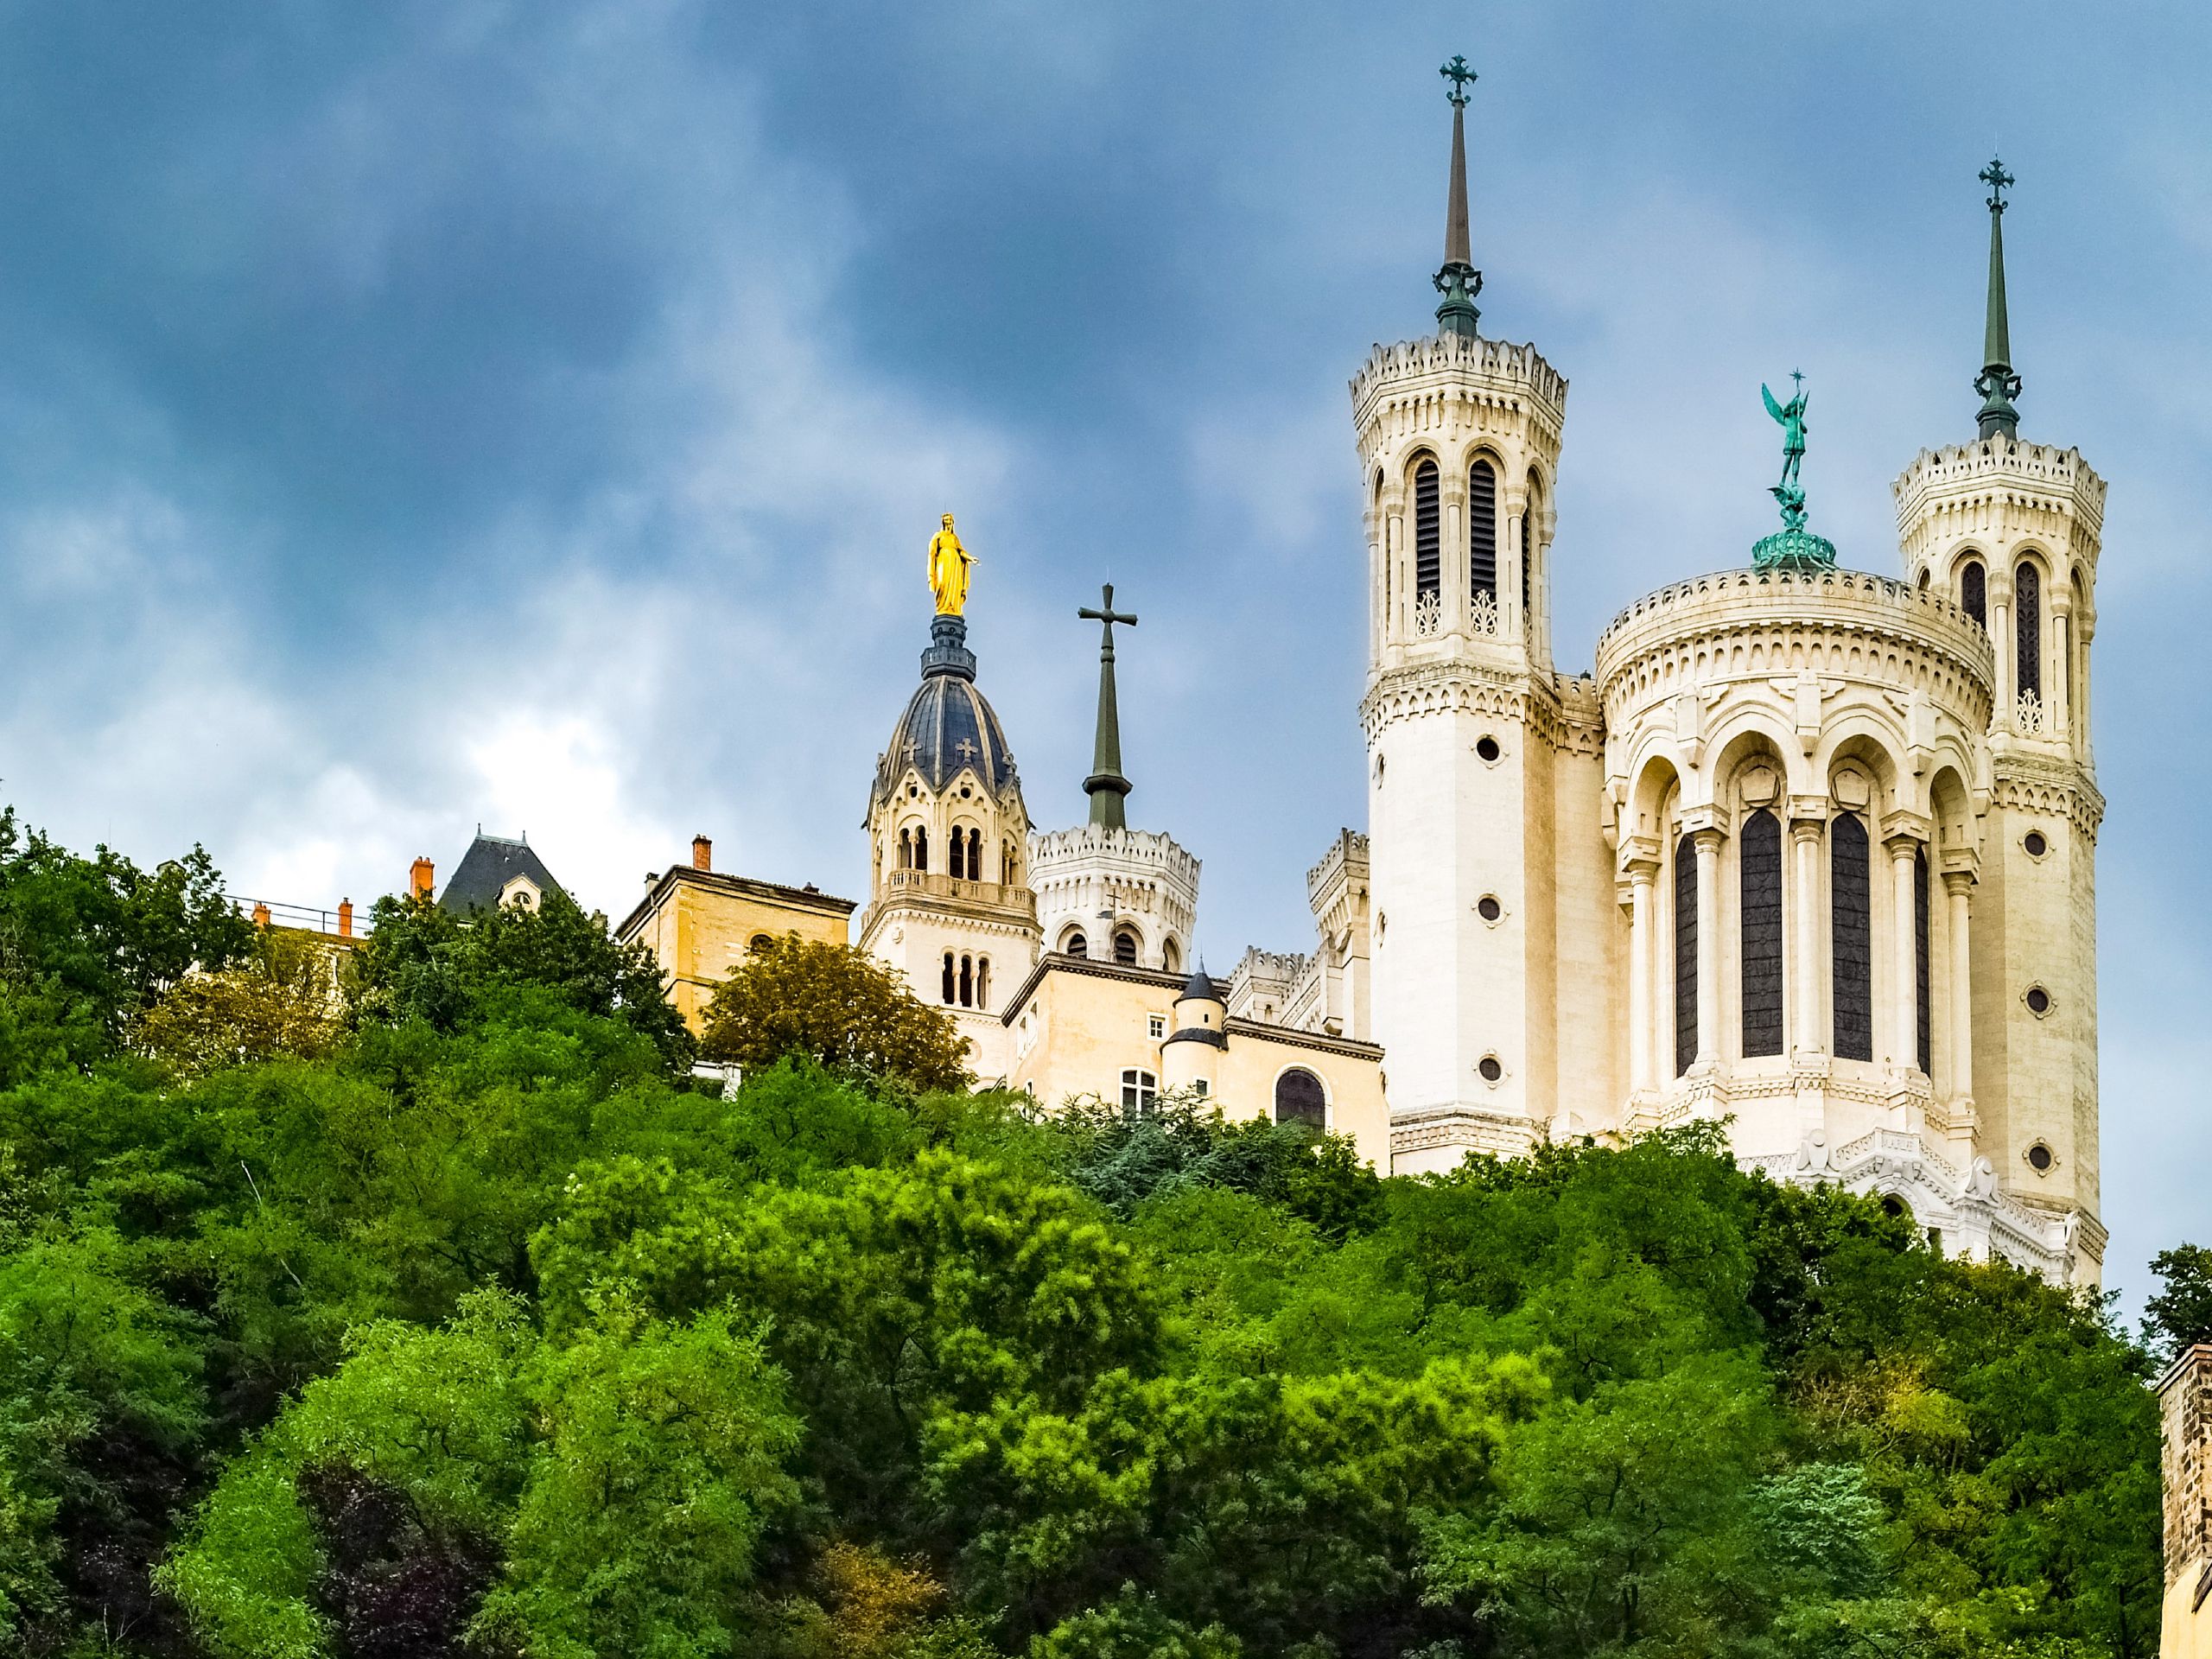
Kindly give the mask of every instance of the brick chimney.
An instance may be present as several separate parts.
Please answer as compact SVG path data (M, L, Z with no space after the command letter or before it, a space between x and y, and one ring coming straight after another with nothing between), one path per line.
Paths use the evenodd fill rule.
M353 909L349 898L341 899L337 913L337 929L339 937L347 938L353 938Z
M695 835L692 842L692 865L694 868L702 871L710 871L712 868L711 860L712 843L710 839L703 835Z
M432 894L435 885L435 865L428 856L417 856L413 861L410 871L410 893L416 899L427 900Z

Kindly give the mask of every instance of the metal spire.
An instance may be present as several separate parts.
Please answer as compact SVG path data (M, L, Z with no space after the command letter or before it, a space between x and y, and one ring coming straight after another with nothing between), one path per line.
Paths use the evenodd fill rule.
M2001 225L2006 205L2002 192L2016 181L1996 158L1977 177L1990 186L1991 235L1985 338L1985 365L1973 385L1985 400L1979 413L1979 436L1985 440L2001 435L2009 439L2017 437L2018 413L2011 400L2020 392L2023 382L2011 365Z
M1089 823L1113 829L1127 829L1124 799L1133 785L1122 773L1112 627L1116 624L1136 626L1137 617L1114 610L1112 584L1104 584L1101 608L1079 607L1078 618L1102 622L1101 666L1093 771L1083 785L1090 800Z
M1441 334L1472 339L1478 334L1478 311L1472 302L1481 290L1482 275L1471 264L1463 111L1468 101L1467 86L1478 78L1462 56L1456 55L1440 70L1451 86L1446 95L1453 108L1452 142L1444 264L1434 277L1434 286L1446 297L1436 311Z

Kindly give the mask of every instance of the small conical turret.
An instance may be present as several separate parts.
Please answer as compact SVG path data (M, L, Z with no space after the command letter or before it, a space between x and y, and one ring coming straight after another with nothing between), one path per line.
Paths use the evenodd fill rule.
M1983 368L1973 384L1984 400L1978 419L1980 438L1986 440L1994 436L2016 437L2018 416L2011 400L2019 393L2023 382L2012 367L2002 235L2003 191L2015 181L1996 158L1977 177L1992 186L1987 205L1992 213Z
M1478 78L1461 56L1456 56L1440 70L1452 87L1447 96L1453 107L1452 156L1448 191L1444 264L1434 277L1435 287L1445 297L1436 313L1441 334L1468 338L1477 337L1479 314L1473 302L1482 286L1482 275L1471 264L1464 121L1467 85Z
M1090 799L1090 823L1115 830L1127 828L1124 800L1133 786L1122 772L1112 626L1135 626L1139 619L1114 610L1112 585L1103 586L1101 608L1081 607L1077 613L1080 619L1102 622L1101 668L1092 773L1083 785Z

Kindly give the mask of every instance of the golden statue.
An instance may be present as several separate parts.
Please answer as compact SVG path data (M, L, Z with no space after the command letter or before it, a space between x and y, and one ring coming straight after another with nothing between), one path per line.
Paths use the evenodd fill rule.
M970 568L979 562L963 548L954 529L954 516L949 512L943 515L941 530L931 538L927 553L928 580L935 600L937 614L958 616L962 614L969 589Z

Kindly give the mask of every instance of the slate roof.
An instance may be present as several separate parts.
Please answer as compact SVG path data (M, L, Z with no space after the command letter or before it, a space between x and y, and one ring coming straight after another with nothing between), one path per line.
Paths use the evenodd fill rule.
M953 672L926 675L898 721L879 763L874 797L880 801L895 790L911 764L931 791L940 791L964 767L973 767L984 786L996 796L1015 780L1016 770L997 715L972 680Z
M518 875L528 877L543 892L564 891L525 841L485 836L480 830L438 898L440 908L456 914L497 908L506 884Z

